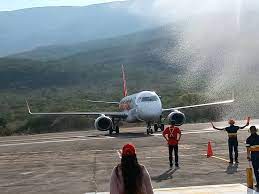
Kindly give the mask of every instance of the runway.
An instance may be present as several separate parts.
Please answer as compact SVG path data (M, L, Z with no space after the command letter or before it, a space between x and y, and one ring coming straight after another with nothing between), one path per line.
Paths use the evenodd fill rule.
M76 193L99 192L105 192L109 191L109 180L112 169L120 161L117 152L125 143L131 142L135 144L137 149L137 154L139 162L145 165L150 173L152 180L153 187L157 189L162 188L223 184L246 183L245 169L248 165L246 158L246 151L244 143L249 134L247 128L238 132L240 160L239 166L228 166L228 158L227 137L226 132L213 130L208 122L201 124L188 124L181 126L183 133L179 148L180 160L180 169L176 170L168 171L168 156L166 144L160 132L150 135L145 134L145 128L141 127L129 128L121 129L121 134L109 136L104 132L94 130L90 131L67 132L61 133L51 133L38 135L3 137L0 138L0 185L1 193ZM210 158L205 157L208 140L211 140L214 153L216 157ZM216 126L221 127L227 125L225 121L220 123L215 123ZM259 125L259 120L253 120L251 124ZM236 124L244 125L245 121L241 121Z

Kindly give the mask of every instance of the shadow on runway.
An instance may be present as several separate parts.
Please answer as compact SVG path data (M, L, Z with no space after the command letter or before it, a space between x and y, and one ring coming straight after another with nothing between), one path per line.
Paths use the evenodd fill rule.
M114 134L110 135L108 134L104 136L107 136L119 138L123 138L121 139L126 138L134 138L149 137L153 137L150 135L145 134L147 133L139 132L125 132L118 134Z
M157 182L160 182L164 180L172 179L173 178L173 174L179 169L170 169L166 171L160 175L152 177L151 179Z
M233 166L233 164L229 164L225 172L228 174L232 174L236 173L238 168L238 164L234 164Z

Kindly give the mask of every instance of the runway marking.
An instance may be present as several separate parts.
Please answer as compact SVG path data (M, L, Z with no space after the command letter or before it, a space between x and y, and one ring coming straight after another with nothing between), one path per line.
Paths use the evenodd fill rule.
M196 134L209 133L215 133L218 131L214 131L206 130L208 131L203 130L205 131L196 131L182 132L183 136L185 134ZM162 134L152 134L152 136L162 136Z
M32 172L24 172L19 174L21 174L22 175L26 175L34 173Z
M197 153L198 154L179 154L180 157L187 157L200 156L204 156L204 157L208 155L204 153L205 154L201 154ZM164 158L168 158L167 154L166 156L162 157L162 156L157 157L159 156L154 156L154 157L152 156L148 156L144 158L149 159L157 159ZM229 161L223 158L222 158L215 156L210 156L212 157L223 160L229 162ZM225 152L217 153L219 155L228 154L228 151ZM239 153L242 154L240 153L245 153L248 151L240 151Z
M152 157L151 155L150 157L148 156L144 158L148 159L155 159L168 158L167 154L166 156L156 156ZM180 154L179 157L189 157L198 156L202 156L198 154L182 155Z
M215 156L212 156L210 157L214 158L227 162L228 162L230 161L223 158Z
M192 130L189 131L183 130L182 134L184 135L185 134L196 134L211 133L216 133L220 132L220 131L212 129L213 128L208 128L204 129ZM162 134L160 133L158 134L152 134L152 136L162 136ZM247 128L243 129L240 129L240 131L247 131Z
M1 138L0 141L0 143L11 142L31 141L46 140L64 139L79 138L84 139L90 137L86 135L77 135L74 133L79 133L77 132L67 132L64 134L75 134L74 136L62 136L61 137L62 133L58 134L55 135L57 136L51 137L43 137L27 139L7 139L6 140ZM220 131L215 130L212 128L204 128L206 129L190 130L183 130L182 134L194 134L211 133L215 133ZM152 134L151 136L162 136L161 132L156 134ZM100 136L99 135L103 137L112 137L110 136L103 136L100 134L96 134L96 136ZM247 129L246 127L245 129L241 129L240 131L246 131ZM88 135L91 132L87 131L86 131ZM32 136L36 136L38 135L34 135Z
M17 143L11 144L1 144L0 147L16 146L23 145L28 145L39 144L52 143L67 142L82 141L97 140L108 139L115 138L113 137L106 136L104 137L96 138L82 139L78 139L64 140L48 141L32 142Z
M25 139L17 140L18 139L13 140L1 141L0 139L0 147L15 146L22 145L39 144L50 143L67 142L80 141L95 140L102 139L117 138L115 137L107 136L95 137L88 139L90 137L86 136L82 136L83 135L79 136L63 136L49 137L51 138L45 137L29 139ZM185 131L184 130L182 134L196 134L211 133L215 133L220 131L214 130L211 128L205 128L205 129ZM33 141L35 140L51 140L49 141L30 142L23 142L26 141ZM160 133L158 134L153 134L151 135L155 137L158 136L162 136L162 134ZM8 143L10 142L20 142L18 143ZM241 131L245 131L248 129L244 129ZM1 143L5 143L3 142L8 142L6 143L1 145ZM77 132L72 132L69 134L75 133ZM61 139L62 140L57 140L57 139ZM75 138L77 139L74 139ZM51 141L52 140L54 141Z
M29 139L24 139L16 140L18 139L12 140L0 141L0 143L9 142L21 142L19 143L7 143L0 145L0 147L12 146L21 145L37 144L48 143L66 142L79 141L83 141L97 139L103 139L116 138L114 137L108 136L98 137L94 137L90 139L85 139L89 137L85 136L63 136L65 137L59 136L55 136L57 137L49 137L51 138L46 137ZM218 131L212 131L209 129L204 129L201 131L195 131L183 132L183 134L196 134L216 132ZM26 141L34 141L37 140L49 140L49 141L31 142L23 142ZM151 136L162 136L162 134L154 134ZM63 139L61 140L56 140L58 139ZM74 138L71 140L69 139ZM75 138L77 139L74 139ZM70 140L67 140L68 139Z
M60 136L56 136L58 137L52 137L40 138L24 139L18 139L12 140L14 139L6 140L4 141L0 140L0 143L9 142L13 142L26 141L45 140L61 139L76 138L85 138L88 136L62 136L64 137Z

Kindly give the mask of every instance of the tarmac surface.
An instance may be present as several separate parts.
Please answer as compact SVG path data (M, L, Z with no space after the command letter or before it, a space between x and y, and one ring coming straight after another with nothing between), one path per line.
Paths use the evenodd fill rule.
M113 167L119 163L120 159L117 152L126 143L133 142L136 146L138 159L140 163L145 165L149 172L152 179L153 188L165 188L208 185L246 183L246 169L248 165L246 158L246 150L244 142L249 135L248 128L238 131L239 147L239 165L228 166L228 157L227 136L226 132L214 130L209 123L201 123L199 124L188 124L181 126L183 134L179 146L179 151L180 169L169 169L167 145L160 132L150 135L145 135L145 128L140 127L121 129L121 134L109 136L106 132L96 131L97 130L87 131L41 134L41 135L0 137L0 193L73 193L100 192L109 191L109 179ZM211 143L215 157L206 158L208 139ZM225 121L220 123L214 123L218 127L223 127L228 125ZM259 126L259 120L252 120L251 124ZM239 121L236 125L244 125L246 121Z

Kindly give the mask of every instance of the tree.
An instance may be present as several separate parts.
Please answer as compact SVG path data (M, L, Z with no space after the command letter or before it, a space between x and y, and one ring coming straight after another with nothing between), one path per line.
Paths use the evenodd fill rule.
M7 122L4 118L0 118L0 127L5 128L6 128Z

